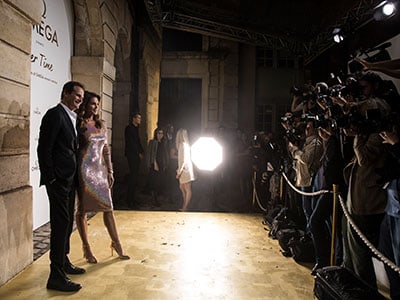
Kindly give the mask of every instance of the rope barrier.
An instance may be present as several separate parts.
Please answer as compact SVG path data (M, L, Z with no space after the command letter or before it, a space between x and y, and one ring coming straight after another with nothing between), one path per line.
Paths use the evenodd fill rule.
M382 262L388 266L393 270L399 274L400 274L400 267L395 264L381 253L380 251L376 249L355 224L348 212L346 208L345 204L341 195L339 193L339 201L345 216L351 226L365 244ZM326 190L322 190L315 192L309 193L303 192L295 187L289 180L284 172L282 172L282 176L286 181L290 187L298 193L304 195L310 196L314 196L323 194L328 193L332 193L332 191ZM332 256L331 261L332 263Z
M387 258L378 250L371 243L360 230L354 222L350 216L346 208L345 204L341 195L339 195L339 201L340 203L345 216L351 226L366 245L381 261L392 269L396 272L400 274L400 268Z
M259 206L262 211L266 212L267 210L268 209L264 208L260 202L257 191L256 186L256 172L253 172L253 176L252 180L253 186L253 206L254 204L254 199L256 199Z
M282 176L283 176L290 187L298 193L307 196L316 196L327 193L332 193L332 191L328 190L322 190L315 192L304 192L296 188L290 181L287 177L285 173L282 172Z

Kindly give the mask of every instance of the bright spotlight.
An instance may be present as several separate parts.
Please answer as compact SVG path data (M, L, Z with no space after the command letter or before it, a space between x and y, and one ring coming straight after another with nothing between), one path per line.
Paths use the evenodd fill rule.
M334 38L334 42L339 43L344 39L342 35L338 34L336 34L335 36L334 34L333 40Z
M344 40L344 36L343 36L341 28L335 28L332 33L333 34L333 38L334 42L339 43Z
M391 17L396 14L397 10L397 6L398 4L394 1L388 1L386 0L382 2L377 6L375 7L374 18L375 20L379 21L387 19Z
M393 14L395 10L395 5L392 3L387 3L383 6L382 10L384 15L389 16Z
M212 171L221 164L222 160L222 147L214 138L210 137L201 137L191 146L191 155L193 163L201 170Z

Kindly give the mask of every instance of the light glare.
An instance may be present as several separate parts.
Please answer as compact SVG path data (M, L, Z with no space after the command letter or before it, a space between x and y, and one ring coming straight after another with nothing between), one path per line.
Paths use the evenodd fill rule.
M192 145L191 150L191 154L193 163L201 170L212 171L222 162L222 147L214 138L210 137L201 137Z
M384 14L384 15L388 16L392 15L395 9L394 4L392 3L388 3L384 5L382 10Z
M341 34L337 34L333 36L335 37L333 38L336 43L341 43L339 42L343 41L343 36L339 35Z

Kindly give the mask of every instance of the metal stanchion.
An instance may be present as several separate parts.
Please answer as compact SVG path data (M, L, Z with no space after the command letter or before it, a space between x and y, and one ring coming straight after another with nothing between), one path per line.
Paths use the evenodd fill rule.
M280 203L283 203L283 178L284 180L282 173L280 174L280 178L279 185L280 183L279 190Z
M253 190L252 201L252 205L254 206L256 199L256 171L254 171L253 174Z
M336 228L337 228L336 224L337 220L337 211L338 191L338 185L333 184L333 201L332 220L332 226L331 235L332 233L331 242L331 247L330 264L332 267L335 263L335 250L336 232Z

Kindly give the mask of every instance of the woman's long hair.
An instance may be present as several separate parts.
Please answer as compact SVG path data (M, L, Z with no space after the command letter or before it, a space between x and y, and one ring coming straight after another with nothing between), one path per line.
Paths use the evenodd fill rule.
M177 131L176 140L176 148L179 149L179 145L185 143L189 144L189 140L187 130L183 128L181 128Z
M101 99L99 95L95 93L87 91L85 91L83 101L78 111L78 117L79 123L78 125L79 131L83 132L86 130L85 121L84 123L86 112L87 106L89 103L90 99L94 98L98 98L99 104ZM99 114L95 115L93 115L93 119L95 122L95 127L99 129L103 128L103 123L101 119L100 121Z
M163 128L158 127L154 130L153 135L153 139L156 140L157 140L157 133L160 131L164 131Z

